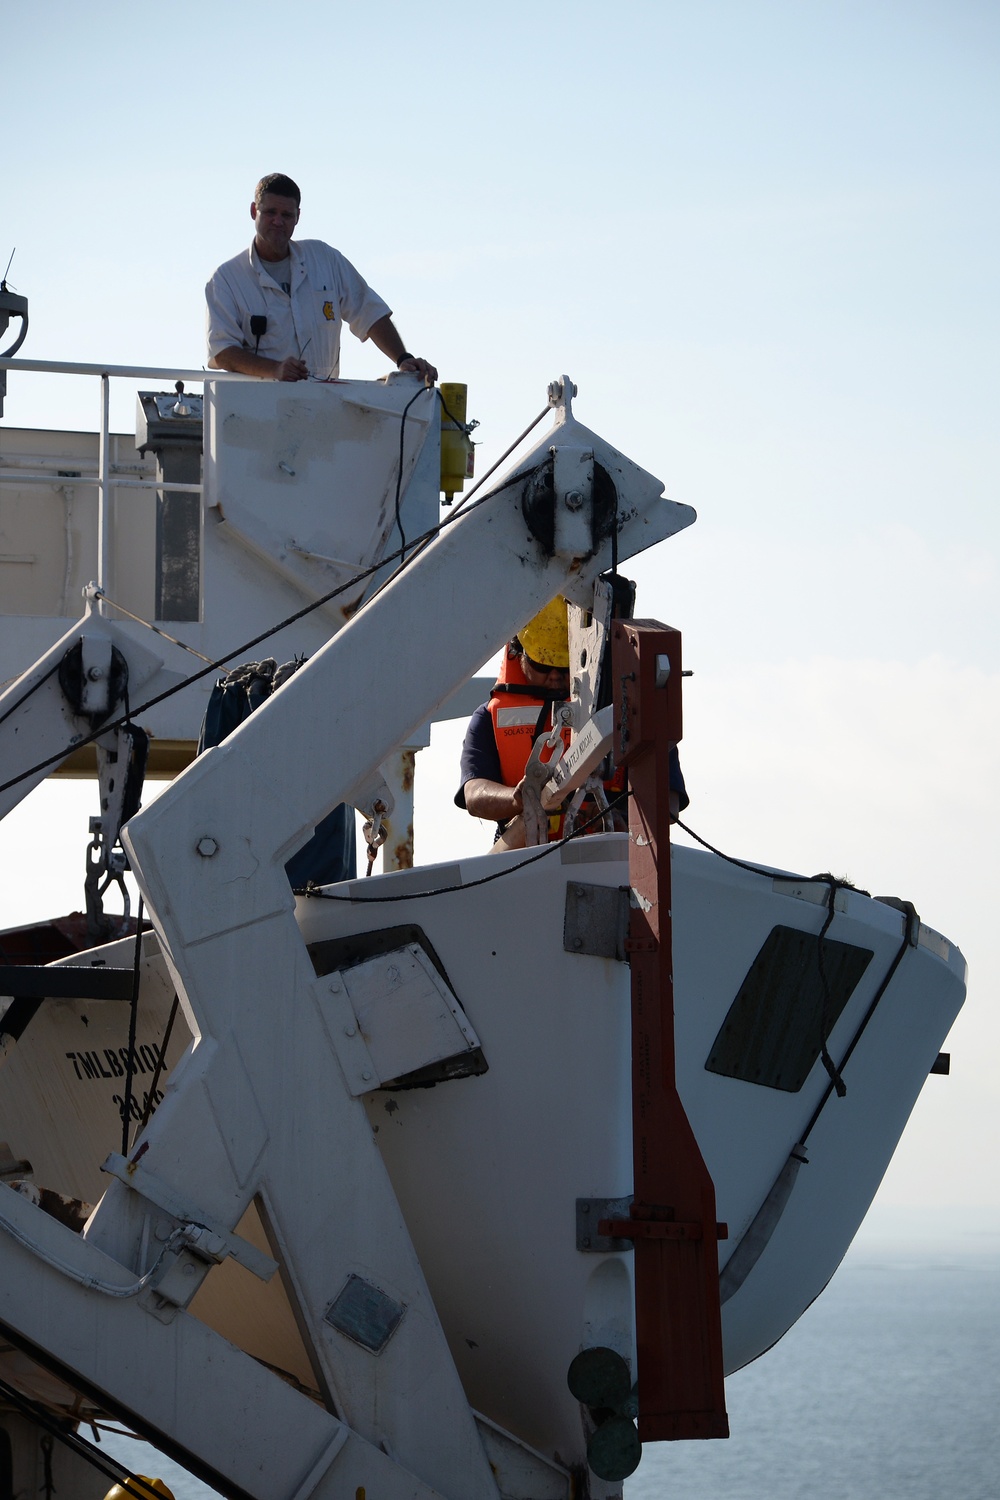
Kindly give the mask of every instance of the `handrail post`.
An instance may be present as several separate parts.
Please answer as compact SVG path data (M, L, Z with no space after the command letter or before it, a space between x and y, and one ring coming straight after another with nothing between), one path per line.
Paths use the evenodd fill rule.
M102 593L97 602L99 614L105 615L106 609L103 593L110 587L110 508L112 499L110 489L110 446L109 423L110 399L110 377L106 371L100 375L101 385L101 413L99 435L98 521L97 584Z

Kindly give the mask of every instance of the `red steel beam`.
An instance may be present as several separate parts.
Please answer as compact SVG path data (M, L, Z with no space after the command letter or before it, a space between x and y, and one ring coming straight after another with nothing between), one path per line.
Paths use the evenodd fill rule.
M670 751L681 739L681 633L652 621L627 621L614 624L615 760L628 766L631 910L627 949L631 966L634 1201L627 1221L602 1221L601 1231L634 1241L638 1360L638 1430L641 1441L729 1436L724 1390L717 1240L727 1232L717 1223L714 1187L676 1088L671 930L670 840Z

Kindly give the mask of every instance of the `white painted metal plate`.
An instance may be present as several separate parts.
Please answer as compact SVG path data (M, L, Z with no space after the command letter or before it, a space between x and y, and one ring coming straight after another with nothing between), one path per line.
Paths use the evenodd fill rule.
M373 957L343 972L343 981L381 1083L393 1081L432 1064L476 1048L480 1043L463 1010L421 948L414 944L387 954Z
M400 454L400 426L404 409L418 391L413 381L394 385L305 382L282 387L277 399L269 383L220 382L206 385L210 438L205 455L205 504L220 511L232 535L252 551L273 560L286 575L320 592L348 577L379 554L394 523L394 501ZM437 422L437 404L429 394L414 401L405 418L402 490L406 489L432 421Z

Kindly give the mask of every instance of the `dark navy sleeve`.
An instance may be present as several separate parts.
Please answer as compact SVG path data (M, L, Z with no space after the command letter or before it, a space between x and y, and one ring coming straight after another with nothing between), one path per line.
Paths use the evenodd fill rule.
M682 813L689 805L690 799L686 791L685 781L679 759L677 747L673 746L670 753L670 772L669 779L670 789L678 793L679 797L679 809Z
M484 779L496 782L502 782L500 761L492 718L487 705L481 705L473 714L467 729L462 749L460 766L461 784L454 798L455 806L465 809L464 787L467 782L474 779Z

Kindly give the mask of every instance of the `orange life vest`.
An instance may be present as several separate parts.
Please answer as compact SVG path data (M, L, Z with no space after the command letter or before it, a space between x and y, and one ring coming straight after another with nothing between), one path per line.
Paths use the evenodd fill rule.
M500 761L501 779L504 785L515 786L521 781L534 743L539 734L548 733L552 728L552 711L555 703L565 700L541 695L524 677L519 651L507 646L498 679L488 703ZM562 811L553 811L549 816L549 841L558 839L562 835L563 817ZM564 726L561 732L567 749L570 742L570 729ZM543 749L542 758L545 762L551 758L553 751Z

